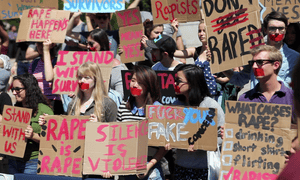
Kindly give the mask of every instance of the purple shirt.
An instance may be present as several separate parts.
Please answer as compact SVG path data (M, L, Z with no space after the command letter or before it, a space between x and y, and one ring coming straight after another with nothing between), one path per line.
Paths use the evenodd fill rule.
M240 96L239 101L254 102L267 103L280 104L293 105L293 90L292 90L288 88L280 81L281 86L280 90L275 92L269 101L267 101L266 97L260 92L259 91L259 84L256 85L255 88L248 91Z
M259 91L259 84L256 85L254 89L252 89L241 95L238 101L252 102L267 103L279 104L292 105L293 107L293 90L286 87L282 81L279 81L281 85L281 86L280 90L275 92L269 101L267 101L266 97L260 92ZM294 107L291 108L294 110ZM294 113L293 111L293 115L294 117Z

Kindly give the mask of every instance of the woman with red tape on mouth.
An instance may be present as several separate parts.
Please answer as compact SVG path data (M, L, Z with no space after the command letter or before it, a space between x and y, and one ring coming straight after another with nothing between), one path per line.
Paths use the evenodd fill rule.
M114 101L109 97L104 85L100 67L99 65L93 62L85 62L78 68L77 75L79 89L77 95L71 102L68 107L67 113L70 115L90 115L90 121L97 122L112 122L116 120L117 107Z
M178 98L178 100L173 103L174 105L193 106L208 108L214 108L217 113L217 117L212 118L217 124L218 128L224 124L225 120L225 116L223 111L221 107L215 100L210 97L210 93L205 81L204 74L203 70L199 67L195 65L190 64L186 65L178 65L175 69L177 76L175 80L175 92ZM209 167L207 161L207 151L201 150L194 150L194 145L190 145L187 150L177 149L176 156L175 164L174 179L198 179L207 180L208 178ZM222 139L218 136L217 140L219 147L222 145ZM212 122L211 124L213 127L214 125ZM221 131L219 131L218 134L219 135Z
M147 66L134 66L132 78L130 82L130 96L127 102L122 102L118 110L117 119L119 122L137 121L145 119L145 111L146 105L161 105L160 101L161 97L160 91L160 87L158 83L157 76L154 70ZM159 162L166 152L164 147L156 148L152 147L148 147L148 158L147 171L145 174L141 174L137 175L139 179L154 179L158 180L165 179L161 168L160 162ZM136 175L132 176L121 176L120 179L130 180L132 179L136 179Z

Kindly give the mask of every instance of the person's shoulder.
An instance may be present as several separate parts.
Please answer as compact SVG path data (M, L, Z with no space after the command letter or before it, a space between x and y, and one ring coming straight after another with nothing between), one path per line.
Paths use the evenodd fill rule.
M287 44L284 44L283 47L283 51L286 56L300 57L300 56L299 52L296 51L288 47Z
M225 113L224 112L222 108L218 102L210 97L206 96L200 104L199 107L214 108L218 110L218 111L221 115Z
M256 91L255 88L252 89L244 93L239 97L238 101L244 101L248 102L252 100L250 99L253 99L253 96Z
M47 105L43 103L39 103L38 105L38 109L42 111L44 111L42 112L50 115L53 114L53 110Z
M104 100L104 104L116 104L113 100L113 99L107 96L108 97L104 97L103 102Z
M158 62L152 66L152 69L155 70L159 70L159 68L163 65L159 62Z
M200 104L199 107L210 107L214 108L220 106L217 101L216 101L212 98L208 96L206 96Z

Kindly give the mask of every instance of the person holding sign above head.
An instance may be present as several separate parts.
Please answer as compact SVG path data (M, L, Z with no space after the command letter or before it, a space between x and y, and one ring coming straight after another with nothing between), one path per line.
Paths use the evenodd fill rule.
M57 61L57 57L55 57L55 50L54 48L56 44L52 43L50 39L47 40L43 42L38 42L36 43L38 54L39 52L39 57L34 60L30 65L28 72L29 73L34 75L38 81L41 89L44 94L50 101L55 114L59 115L64 113L62 102L60 98L60 95L56 95L52 93L52 83L54 75L53 67L55 66Z
M168 70L171 71L181 62L179 62L173 59L174 53L176 49L176 45L175 41L171 37L167 35L162 34L153 40L150 40L146 41L146 44L151 48L152 48L151 52L152 56L152 61L158 61L157 63L152 66L152 69L156 71L164 71Z
M211 73L210 64L210 52L207 45L206 28L203 20L199 23L198 32L198 37L202 44L202 46L196 47L187 48L186 50L176 50L174 54L175 57L182 58L188 58L193 57L196 65L200 67L203 70L206 83L212 96L216 96L217 94L217 85L216 80Z
M282 104L293 105L293 90L286 87L282 81L278 81L277 78L278 73L282 64L282 56L279 50L273 46L267 45L262 45L252 49L253 59L249 61L249 66L251 66L254 72L255 77L260 81L254 88L240 96L239 101L256 102L267 103ZM291 123L296 123L295 121Z
M291 82L291 73L299 58L299 53L289 48L283 41L284 40L288 24L288 20L284 14L280 12L274 11L265 16L263 23L263 30L267 36L267 40L266 44L273 46L281 52L282 56L282 64L277 76L278 80L284 82L285 86L289 87L289 83ZM247 83L251 80L251 89L254 88L258 81L255 77L252 68L247 64L241 72L237 72L227 71L223 73L230 78L230 83L241 87Z
M224 113L220 105L214 100L210 97L210 93L205 80L204 76L204 72L198 66L189 64L190 65L179 65L174 69L177 73L177 77L175 80L175 92L178 97L178 100L174 102L174 105L194 106L210 108L215 108L217 111L217 126L219 127L224 125L225 117ZM175 164L175 170L174 179L197 179L206 180L208 175L207 152L202 150L197 150L196 152L193 148L193 145L190 145L188 150L177 149ZM221 137L218 137L218 146L222 146L222 141Z
M39 86L36 78L31 74L25 74L13 77L12 87L11 90L16 99L16 103L15 106L27 108L32 109L32 113L30 123L25 131L25 140L27 140L27 143L24 158L22 159L10 157L9 162L9 167L8 172L11 174L20 173L33 174L37 174L37 167L38 161L39 147L41 127L38 122L39 116L45 113L46 114L53 115L53 110L49 107L50 105L48 99L43 94Z
M115 56L116 56L117 52L117 48L119 43L119 34L118 30L112 30L112 28L110 22L110 17L111 17L110 13L95 13L97 14L91 13L86 13L86 21L88 28L88 29L90 32L95 29L101 29L105 30L108 36L109 42L110 51L113 51ZM93 27L92 21L95 23Z
M127 102L123 102L118 109L117 120L121 122L136 121L145 119L145 111L146 105L161 105L160 100L160 91L156 73L150 68L146 66L134 66L133 70L133 74L132 78L130 82L130 96ZM160 163L161 158L165 155L165 147L160 147L159 149L152 147L148 147L148 156L147 173L143 174L137 175L139 179L155 179L159 180L164 178ZM129 180L136 179L136 176L125 176L120 178L122 179Z

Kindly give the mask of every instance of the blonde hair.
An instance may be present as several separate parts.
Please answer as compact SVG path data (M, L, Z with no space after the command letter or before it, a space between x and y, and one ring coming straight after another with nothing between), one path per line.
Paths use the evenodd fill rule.
M85 62L79 67L77 72L77 76L88 76L93 77L95 84L92 94L92 96L94 99L95 104L94 113L99 121L101 122L104 120L102 119L103 101L104 97L108 97L108 94L106 90L104 85L100 67L99 65L93 62ZM74 114L76 115L80 115L80 108L82 103L83 93L82 91L78 90L77 97L71 111L70 110L69 115L71 114L74 109L74 105L75 106L75 110Z
M281 64L280 65L276 71L275 72L277 75L281 67L282 63L282 55L280 51L276 48L274 46L266 45L261 45L259 46L258 46L252 49L251 52L252 56L254 56L260 53L261 52L265 51L269 52L269 59L272 60L277 61Z

